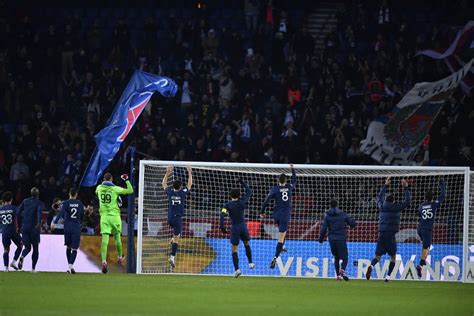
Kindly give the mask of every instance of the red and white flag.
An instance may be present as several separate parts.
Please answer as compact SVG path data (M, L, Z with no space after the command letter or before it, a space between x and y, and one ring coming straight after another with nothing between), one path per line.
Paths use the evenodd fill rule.
M474 21L469 21L462 30L457 33L456 37L449 47L443 50L437 49L432 49L420 51L415 55L424 55L436 59L443 59L451 73L456 72L465 66L474 56ZM468 93L474 86L474 65L463 79L460 85L464 92Z

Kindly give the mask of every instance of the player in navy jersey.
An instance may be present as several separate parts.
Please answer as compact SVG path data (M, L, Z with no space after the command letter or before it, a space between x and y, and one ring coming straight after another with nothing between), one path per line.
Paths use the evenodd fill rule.
M224 223L225 216L229 216L231 223L231 231L230 240L232 247L232 257L235 271L234 274L235 279L241 275L241 270L239 269L238 250L239 241L242 240L245 246L246 254L249 264L249 269L254 269L255 265L252 261L251 249L249 244L250 238L244 216L245 207L252 193L252 191L246 182L238 178L239 183L246 189L244 195L240 198L240 188L232 188L229 193L231 200L224 205L221 210L220 221L220 229L225 235L227 232Z
M356 221L339 208L337 200L333 199L330 203L330 208L326 214L320 231L319 242L322 243L328 230L328 238L330 245L331 251L334 256L334 263L336 275L336 279L339 281L343 279L348 282L349 279L345 272L347 266L348 260L347 237L347 226L356 227ZM342 265L340 265L340 260L342 260Z
M270 264L271 269L275 268L276 261L283 249L286 235L288 228L291 212L291 198L297 182L295 171L292 164L289 165L292 173L291 183L287 184L287 176L282 173L278 179L278 184L271 189L261 208L261 217L264 218L267 205L271 199L275 199L275 205L273 209L273 218L278 226L279 232L278 242L276 248L275 254Z
M187 186L183 188L182 186L182 182L178 180L173 181L172 187L168 187L168 179L173 171L173 166L168 166L162 182L162 185L167 195L168 201L168 223L173 231L173 236L170 242L171 244L171 254L169 258L169 262L172 268L175 268L175 257L177 252L179 239L182 231L182 219L186 205L186 197L192 185L192 170L191 166L187 166L186 168L188 172L188 179Z
M371 264L368 268L366 274L367 280L370 280L372 271L374 267L380 260L381 256L386 253L390 256L390 260L388 272L385 281L388 282L395 266L397 247L395 235L399 230L400 224L400 212L410 205L411 197L411 193L406 180L402 179L400 183L404 189L404 199L402 203L395 203L393 194L387 194L388 188L391 183L391 179L389 176L385 182L379 193L377 202L379 210L379 233L375 253L375 258L372 259Z
M10 265L13 269L18 270L17 260L20 256L22 249L22 244L21 237L17 231L17 217L18 211L16 206L12 205L13 199L11 192L7 191L8 192L3 193L2 198L3 203L0 207L0 232L2 232L2 242L4 249L3 257L5 270L8 271L9 265L9 254L11 242L12 242L17 246L12 263Z
M418 277L421 278L422 276L422 268L426 263L426 259L429 253L430 247L432 243L432 234L435 216L441 204L445 198L445 184L443 179L439 181L440 194L435 201L433 201L434 195L433 191L429 190L425 192L425 201L420 205L419 210L419 215L418 234L422 242L422 247L421 258L419 264L416 268Z
M18 208L18 216L22 219L21 232L24 249L19 259L18 268L22 270L24 257L26 257L33 248L32 257L32 272L35 272L35 268L39 257L40 229L42 213L45 208L44 203L39 200L39 188L33 187L30 192L32 197L24 199Z
M81 231L81 224L84 213L84 207L81 201L77 200L77 191L75 188L71 188L69 192L69 199L62 202L61 208L59 213L52 222L51 229L57 224L60 218L64 218L64 243L66 247L66 256L68 263L68 268L67 273L74 274L76 273L73 267L76 258L80 243Z

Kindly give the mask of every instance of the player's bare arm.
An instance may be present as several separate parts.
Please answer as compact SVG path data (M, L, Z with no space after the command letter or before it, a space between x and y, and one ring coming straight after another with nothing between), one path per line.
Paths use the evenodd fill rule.
M163 189L167 189L168 186L167 182L168 184L168 179L171 174L173 170L173 165L172 167L171 165L167 167L164 178L163 177L162 185Z
M186 168L188 173L188 179L187 186L188 190L190 190L192 186L192 168L189 164Z

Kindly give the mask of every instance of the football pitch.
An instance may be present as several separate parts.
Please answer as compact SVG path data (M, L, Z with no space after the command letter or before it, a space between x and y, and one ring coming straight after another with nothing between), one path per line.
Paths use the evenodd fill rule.
M386 315L474 315L474 284L433 282L395 281L387 283L376 280L353 280L342 282L326 279L272 278L248 277L244 276L240 278L166 275L154 276L118 274L84 274L68 275L64 273L56 273L0 272L0 315L168 315L237 315L241 316L258 315Z

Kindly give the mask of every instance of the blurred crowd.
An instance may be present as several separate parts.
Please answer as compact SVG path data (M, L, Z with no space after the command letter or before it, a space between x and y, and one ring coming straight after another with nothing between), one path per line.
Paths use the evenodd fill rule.
M69 8L40 11L26 5L20 9L11 2L0 0L0 162L0 191L13 190L16 202L27 196L32 185L38 186L45 205L52 205L55 198L66 198L70 187L78 185L95 145L93 136L103 127L134 68L173 78L179 85L178 95L171 100L155 95L109 170L117 174L127 169L126 147L135 145L140 156L154 159L247 162L341 164L374 164L373 160L360 152L360 141L365 138L369 123L377 116L390 110L416 82L440 79L450 73L442 63L413 55L420 49L443 46L451 41L457 30L446 25L465 25L467 1L456 1L459 12L443 17L447 4L442 1L426 2L423 8L403 8L386 1L355 1L346 3L337 16L337 27L325 37L323 49L315 50L315 41L306 26L311 7L304 1L229 1L230 8L214 8L211 1L181 1L179 6L166 8L140 7L154 3L145 1L129 2L133 9L118 8L103 16L104 8L74 10ZM433 126L429 137L412 163L416 165L474 165L471 152L474 134L465 132L474 124L473 97L459 91L452 96ZM416 11L427 15L404 14Z

